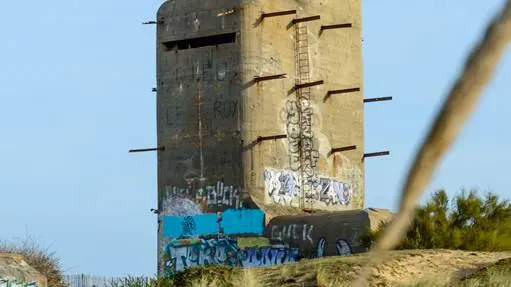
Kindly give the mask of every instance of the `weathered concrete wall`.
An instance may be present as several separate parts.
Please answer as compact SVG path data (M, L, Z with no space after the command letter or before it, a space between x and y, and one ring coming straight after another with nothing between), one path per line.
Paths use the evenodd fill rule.
M264 221L259 208L270 218L279 210L296 209L343 210L361 208L364 202L363 119L360 1L236 0L169 0L162 5L157 14L157 120L158 145L166 148L158 154L159 270L163 269L163 256L172 240L224 234L226 225L230 226L230 234L237 236L261 235ZM295 15L272 17L260 21L261 13L297 10ZM319 15L321 19L292 26L291 19ZM286 74L286 78L255 83L253 77ZM340 24L351 23L352 28L334 29L320 32L321 25ZM295 85L321 80L325 83L311 88L294 90ZM354 88L360 91L326 97L328 91ZM354 145L356 150L330 154L331 149Z
M361 36L361 1L298 1L294 0L262 1L246 1L243 7L242 48L243 82L248 83L256 76L287 74L286 79L261 82L244 89L241 96L243 103L243 125L242 136L245 143L252 143L262 136L287 135L287 139L270 140L259 143L244 153L243 163L246 187L259 206L277 205L326 210L340 210L362 208L364 201L364 169L362 158L364 153L363 136L363 90ZM305 96L292 90L293 86L301 80L299 59L306 55L308 60L309 82L323 80L325 84L312 87L309 94ZM301 24L302 29L307 29L307 49L301 49L294 26L288 26L293 19L318 15L322 19ZM297 15L273 17L258 21L260 14L297 9ZM359 92L333 95L324 100L329 90L360 88ZM351 23L351 28L327 30L320 33L322 25L338 24ZM356 150L330 155L331 149L356 145Z
M240 96L241 85L240 64L240 11L231 11L233 7L240 7L240 1L219 1L177 0L165 2L160 8L157 17L163 23L158 25L157 40L157 70L158 88L157 99L158 145L166 148L158 155L159 250L159 270L176 266L171 255L172 242L183 238L206 239L219 234L230 235L262 235L264 223L264 215L251 200L243 186L241 121L242 111ZM208 261L207 256L197 256L204 260ZM193 250L197 248L187 248L178 250Z
M290 216L282 216L272 219L265 229L264 235L269 238L271 244L281 244L298 249L301 257L310 258L316 258L326 256L344 256L367 251L369 246L364 246L360 241L360 236L369 230L377 226L383 221L389 220L393 214L386 210L375 210L367 209L365 210L356 210L332 212L326 212L308 215Z
M243 207L241 155L241 139L239 123L240 111L239 95L240 85L237 70L240 61L239 32L233 36L238 38L232 43L188 49L167 47L178 40L223 34L239 31L239 24L235 15L220 18L216 16L233 5L231 0L223 4L216 1L167 1L161 6L157 18L165 22L158 27L157 76L158 80L157 113L158 145L167 148L158 156L158 171L160 210L167 214L180 213L188 215L199 210L203 212L215 212L229 208L238 209ZM171 200L175 197L182 201Z
M0 287L47 287L47 280L45 276L44 276L24 261L23 256L15 254L8 254L0 253Z

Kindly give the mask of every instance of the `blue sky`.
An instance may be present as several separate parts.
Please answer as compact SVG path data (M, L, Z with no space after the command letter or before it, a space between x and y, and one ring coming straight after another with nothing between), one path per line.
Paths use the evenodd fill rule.
M155 95L150 91L155 84L155 26L141 26L142 21L152 20L161 1L77 0L55 1L4 1L0 6L0 34L3 38L0 48L0 239L9 240L30 234L58 253L67 272L113 276L129 274L152 275L156 267L156 217L148 211L156 205L156 158L154 154L127 154L128 149L155 146ZM417 1L365 0L363 6L365 97L394 96L393 102L368 104L366 108L366 151L391 150L391 157L368 159L366 166L366 198L368 207L394 208L405 173L431 120L460 70L466 55L483 31L483 27L505 1L501 0L425 0ZM453 195L462 187L494 191L504 197L511 198L511 193L506 182L511 155L511 136L506 120L510 115L505 111L510 105L511 53L507 54L486 92L479 108L434 177L428 192L444 187Z

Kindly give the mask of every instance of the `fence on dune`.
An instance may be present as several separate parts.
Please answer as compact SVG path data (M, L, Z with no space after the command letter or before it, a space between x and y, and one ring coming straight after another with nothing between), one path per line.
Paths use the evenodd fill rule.
M70 287L110 287L114 283L118 282L122 279L118 277L112 277L98 276L82 274L77 274L75 275L65 275L64 278L65 283Z

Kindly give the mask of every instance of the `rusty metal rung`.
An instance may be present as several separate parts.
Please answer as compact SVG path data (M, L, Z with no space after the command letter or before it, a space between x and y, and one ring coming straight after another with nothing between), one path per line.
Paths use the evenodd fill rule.
M130 153L147 152L154 151L164 151L166 147L162 146L157 148L140 149L129 150Z
M356 150L357 148L357 146L355 145L351 145L353 146L349 146L337 148L333 148L330 153L331 154L338 152L348 151L352 150Z
M337 29L340 28L351 28L352 26L352 24L350 23L345 23L343 24L327 25L323 25L321 26L321 30Z
M293 19L292 22L293 24L305 22L311 21L318 20L321 18L320 15L316 15L314 16L305 17L301 18Z
M270 17L282 16L296 14L297 12L297 10L286 10L288 11L283 11L267 13L262 13L261 15L261 19L262 19Z
M364 103L377 102L384 101L388 101L392 100L392 97L381 97L379 98L374 98L364 99Z
M283 73L285 74L272 75L264 76L255 76L254 78L254 82L258 83L258 82L271 80L284 78L287 74Z
M276 136L271 136L261 137L261 136L257 138L257 142L259 143L263 141L270 140L274 140L287 138L287 135L274 135Z
M315 86L324 84L324 81L322 80L318 81L312 82L301 84L299 84L295 85L296 90L297 89L301 89L303 88Z
M335 94L340 94L356 92L360 91L360 88L356 87L358 88L350 88L346 89L334 90L328 91L328 96Z
M323 102L327 102L326 101L331 95L338 94L342 94L356 92L360 91L360 88L356 87L358 88L350 88L346 89L334 90L328 91L326 96L324 97Z
M164 24L164 21L160 20L156 21L149 21L141 23L144 25L153 24Z
M390 155L390 151L381 151L383 152L368 153L364 154L364 158L373 157L385 156Z

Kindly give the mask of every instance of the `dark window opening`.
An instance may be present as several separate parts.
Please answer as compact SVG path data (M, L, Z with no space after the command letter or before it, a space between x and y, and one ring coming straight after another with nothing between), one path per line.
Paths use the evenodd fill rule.
M201 37L189 39L165 42L163 43L167 50L176 50L174 49L180 50L191 49L209 46L214 46L224 44L235 43L236 33L225 33L227 34L222 34L210 36Z

